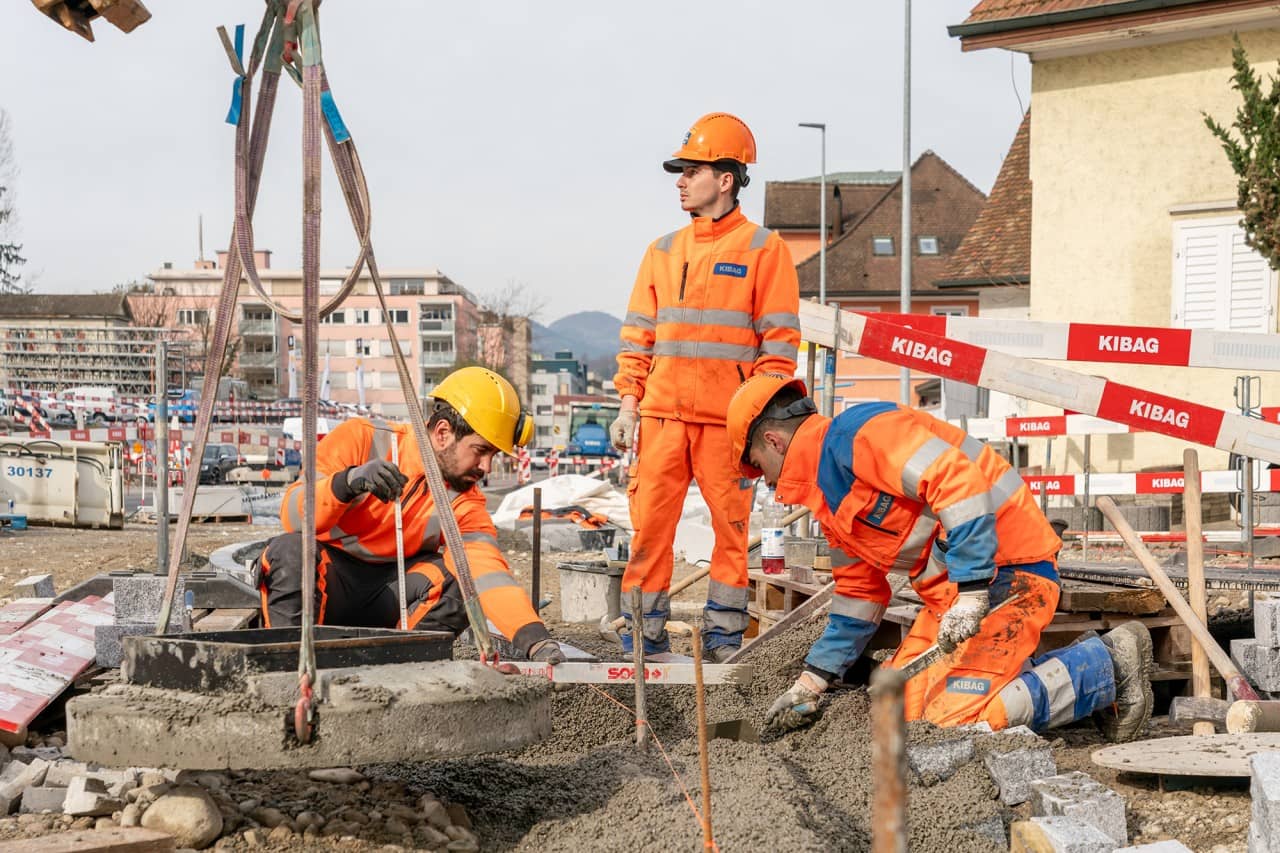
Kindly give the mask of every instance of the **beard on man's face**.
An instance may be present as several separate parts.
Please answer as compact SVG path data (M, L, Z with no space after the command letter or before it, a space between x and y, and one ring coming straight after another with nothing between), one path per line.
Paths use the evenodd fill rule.
M482 468L464 469L459 459L458 447L460 443L455 437L447 448L438 454L442 476L449 488L458 493L465 492L477 484L485 475Z

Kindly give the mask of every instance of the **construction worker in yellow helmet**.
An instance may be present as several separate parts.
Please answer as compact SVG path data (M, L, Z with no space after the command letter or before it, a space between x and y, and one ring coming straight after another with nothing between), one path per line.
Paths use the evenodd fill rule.
M316 446L316 530L302 531L304 484L300 479L287 489L280 514L286 532L271 541L256 563L264 622L269 627L299 625L301 616L301 536L315 535L317 543L316 623L366 627L394 627L400 622L394 501L401 498L409 628L460 633L468 624L453 557L447 548L411 425L358 418L344 421ZM447 487L484 612L502 634L531 659L555 664L565 657L538 616L524 588L511 574L478 483L488 474L494 456L527 444L533 433L533 419L522 409L514 387L502 376L480 367L465 367L450 374L436 386L426 404L427 434ZM393 435L398 443L398 464L391 462Z
M669 652L667 622L675 530L691 480L695 478L708 506L715 537L702 630L709 658L720 662L740 647L747 623L747 545L752 485L724 463L729 451L724 419L730 396L743 379L764 372L794 373L799 340L797 276L788 248L778 235L747 220L738 204L739 190L748 184L747 165L756 162L756 142L745 122L729 113L712 113L697 119L664 169L675 176L680 206L692 221L649 245L635 282L621 332L616 383L622 410L611 427L611 441L621 450L635 445L637 459L630 494L631 519L635 532L622 584L624 591L642 588L644 649L649 655ZM623 633L624 648L631 648L633 629Z

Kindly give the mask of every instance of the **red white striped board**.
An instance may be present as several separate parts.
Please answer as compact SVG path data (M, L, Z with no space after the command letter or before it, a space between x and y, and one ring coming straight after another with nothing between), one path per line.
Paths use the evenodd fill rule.
M5 637L16 632L31 621L45 612L52 606L52 599L35 597L16 599L0 608L0 637Z
M1020 357L1053 360L1256 370L1280 370L1280 335L1106 324L1063 323L956 316L943 316L891 313L869 313L864 316Z
M1182 494L1184 487L1184 475L1180 472L1147 472L1143 473L1092 473L1089 479L1089 494L1094 495L1131 495ZM1028 475L1023 477L1033 495L1039 496L1043 490L1046 495L1083 495L1085 478L1083 474L1062 474L1058 475ZM1239 493L1243 490L1241 471L1200 472L1202 493ZM1256 480L1255 492L1280 492L1280 469L1264 469Z
M802 339L827 347L865 356L1070 411L1093 416L1254 458L1280 464L1280 425L1107 380L958 341L811 302L801 302L800 317Z
M30 434L60 441L130 442L137 440L148 441L154 438L155 430L153 424L131 424L112 427L84 429L33 430ZM228 430L215 427L209 430L208 442L234 444L241 446L301 450L301 441L280 437L260 428L256 429L242 428L238 430ZM171 429L169 431L170 441L193 442L195 437L195 429Z
M1081 435L1121 434L1142 431L1130 426L1087 415L1072 414L1028 417L988 418L969 418L964 421L966 431L975 438L996 442L1008 438L1036 438ZM952 424L959 425L959 420L952 419Z
M64 601L20 630L0 640L0 731L17 732L27 725L81 673L95 660L95 626L112 624L114 616L113 598L109 595L105 598L90 596L77 602Z

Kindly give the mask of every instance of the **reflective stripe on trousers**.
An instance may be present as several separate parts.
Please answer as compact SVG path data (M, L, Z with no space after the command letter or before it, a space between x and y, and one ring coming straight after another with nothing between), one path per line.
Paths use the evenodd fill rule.
M1094 636L1069 647L1049 652L1031 661L1032 667L1002 689L999 694L1009 726L1025 725L1038 732L1080 720L1111 704L1115 698L1114 668L1107 648L1098 637Z
M708 594L703 619L703 638L704 648L711 649L724 645L741 646L742 636L749 623L747 607L749 597L747 588L734 586L711 580L708 587Z
M655 592L642 592L642 613L645 654L655 654L670 651L670 639L665 627L670 614L670 594L664 590ZM631 609L631 591L623 589L622 607L625 623L624 632L621 636L624 652L632 653L633 621Z

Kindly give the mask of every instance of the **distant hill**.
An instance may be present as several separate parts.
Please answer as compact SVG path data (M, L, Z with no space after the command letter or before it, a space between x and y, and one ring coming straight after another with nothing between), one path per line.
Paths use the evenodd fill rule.
M586 363L589 368L603 375L611 376L614 371L621 320L605 312L593 311L584 311L565 316L546 326L533 322L532 346L535 353L545 357L552 357L556 351L567 350Z

